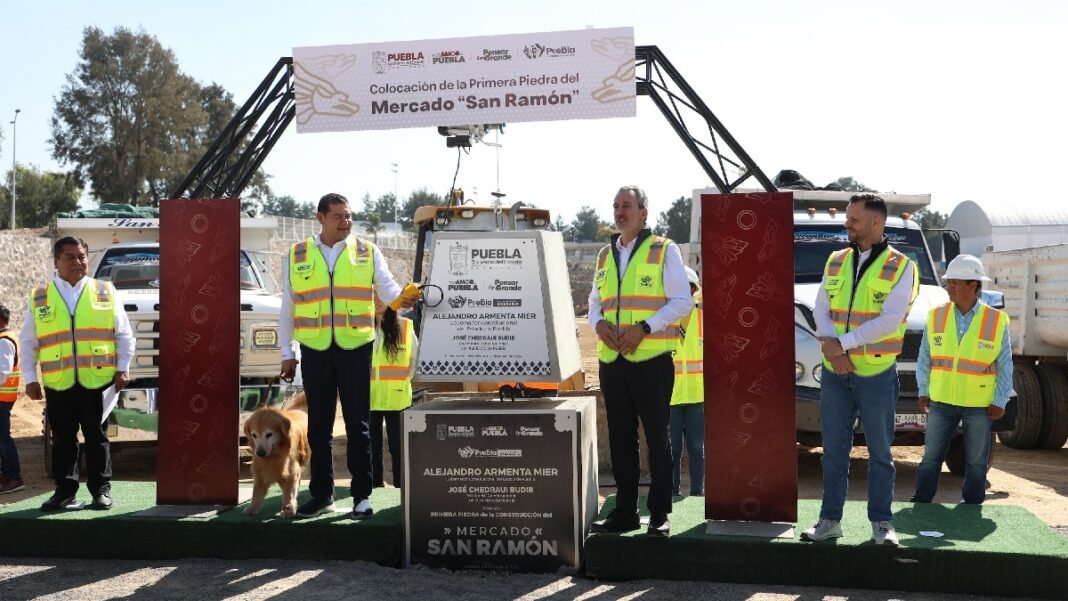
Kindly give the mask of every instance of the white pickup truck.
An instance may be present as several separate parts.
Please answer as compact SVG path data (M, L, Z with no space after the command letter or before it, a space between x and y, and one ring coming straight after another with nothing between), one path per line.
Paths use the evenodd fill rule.
M122 393L109 419L112 425L140 432L120 433L120 439L153 440L158 429L157 397L158 379L160 282L159 267L158 218L85 218L71 217L57 219L56 229L59 236L75 236L84 239L90 247L90 277L111 281L130 319L136 342L136 352L130 369L131 383ZM244 218L241 225L242 249L238 258L241 281L241 389L237 401L243 414L253 410L273 377L279 373L280 353L278 327L281 298L264 251L275 227L275 218ZM281 402L282 390L274 388L271 402Z

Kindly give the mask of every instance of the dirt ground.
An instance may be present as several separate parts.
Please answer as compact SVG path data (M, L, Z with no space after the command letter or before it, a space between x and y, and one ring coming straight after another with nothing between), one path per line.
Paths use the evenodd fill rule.
M1058 450L1017 450L997 443L993 467L989 474L988 503L1018 505L1026 508L1048 524L1068 533L1068 446ZM22 396L16 404L12 416L12 429L19 450L26 490L0 498L5 503L51 491L54 484L45 477L43 443L41 433L43 404ZM118 444L113 457L115 479L149 480L154 478L155 449ZM822 448L798 448L799 497L803 499L819 499L822 491L820 462ZM922 455L922 447L894 447L897 472L895 500L906 501L913 491L917 466ZM596 337L581 317L579 321L580 340L587 386L597 386ZM854 449L849 499L860 500L866 497L867 453L862 449ZM958 501L962 479L944 470L936 502L951 503ZM347 477L344 460L345 446L344 431L339 412L335 443L335 468L341 480ZM602 474L602 481L611 481L611 474Z

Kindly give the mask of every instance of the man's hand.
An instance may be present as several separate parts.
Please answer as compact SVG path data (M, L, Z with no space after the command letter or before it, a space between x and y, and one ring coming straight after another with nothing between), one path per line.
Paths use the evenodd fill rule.
M855 371L855 367L850 358L849 355L844 352L829 360L835 373L839 375L846 375Z
M44 400L43 392L40 383L35 382L33 383L28 383L26 386L25 391L28 397L33 400Z
M1005 409L991 404L988 408L988 413L991 419L995 420L999 419L1005 415Z
M116 392L121 391L129 384L130 380L128 372L124 371L119 371L115 374L113 382Z
M618 332L617 327L605 320L600 320L595 327L595 331L598 337L610 350L619 352L619 347Z
M625 355L630 354L635 352L643 339L646 337L640 325L636 324L632 324L623 329L618 337L619 343L619 352Z
M281 378L287 382L292 382L295 376L296 369L298 362L296 359L287 359L282 361L280 371Z
M925 414L929 413L930 403L930 398L926 396L920 396L918 400L919 404L920 411Z
M835 358L845 353L845 352L838 338L834 337L821 337L819 340L821 344L821 351L827 359L833 363Z

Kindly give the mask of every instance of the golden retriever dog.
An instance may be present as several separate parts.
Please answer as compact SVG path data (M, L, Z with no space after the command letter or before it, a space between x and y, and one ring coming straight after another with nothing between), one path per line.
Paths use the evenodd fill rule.
M310 449L307 432L308 426L306 395L302 392L297 394L285 410L272 407L259 407L244 423L244 432L252 452L252 471L254 479L254 486L250 504L244 511L244 515L256 515L260 513L268 489L274 484L279 484L282 490L282 508L280 516L285 519L294 517L297 507L297 498L303 468L309 463Z

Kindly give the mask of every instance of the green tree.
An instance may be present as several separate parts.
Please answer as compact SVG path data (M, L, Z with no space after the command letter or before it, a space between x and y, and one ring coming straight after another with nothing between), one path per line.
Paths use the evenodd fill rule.
M855 192L877 192L877 191L868 187L864 184L858 181L852 176L844 176L846 177L841 177L835 180L834 184L841 187L844 191Z
M234 113L235 106L229 93L217 84L203 86L180 71L173 53L162 46L154 36L120 27L109 35L95 26L84 29L79 60L56 99L51 124L52 156L63 165L70 165L80 185L88 184L92 195L99 201L135 204L156 204L168 195L173 186L187 175Z
M948 220L948 215L935 210L931 210L927 208L922 208L914 213L911 217L912 220L919 224L923 230L943 228L946 224Z
M397 209L397 200L394 194L391 192L379 196L376 200L374 206L374 211L378 216L381 223L394 223L395 214L399 220L399 213Z
M597 234L592 241L597 242L610 242L612 238L617 232L614 226L606 222L601 222L598 226Z
M377 233L383 229L380 214L373 212L366 218L366 232L372 235L374 243L378 243Z
M571 227L574 232L573 240L577 242L591 242L601 240L600 231L603 227L609 227L608 223L601 220L595 209L587 205L583 205L580 209L571 223Z
M373 200L369 193L365 193L362 199L362 209L354 215L354 219L369 221L372 215L376 215L381 223L391 223L394 219L394 210L396 206L395 196L391 193L382 194L378 198Z
M442 196L436 193L430 192L425 186L411 192L408 198L400 208L398 214L398 220L403 230L410 230L414 229L414 218L416 210L422 206L432 206L442 204L444 201Z
M316 206L309 202L300 203L291 196L287 195L279 196L269 193L262 205L262 210L265 215L289 217L303 219L315 219Z
M690 241L691 221L691 208L692 202L691 198L681 196L672 203L670 209L659 214L654 232L658 235L665 236L677 243L686 243Z
M566 224L561 215L558 215L554 221L553 226L555 230L561 232L562 236L565 241L573 241L573 236L574 232L572 228Z
M52 172L42 172L35 168L17 165L16 227L34 228L48 225L56 213L76 210L82 190L74 177L68 174ZM10 169L4 179L7 184L0 189L0 229L10 229L11 175Z

